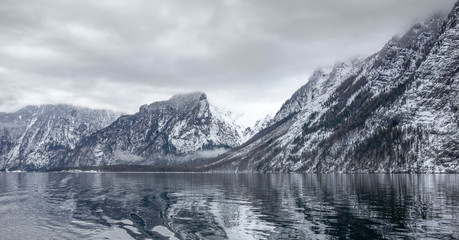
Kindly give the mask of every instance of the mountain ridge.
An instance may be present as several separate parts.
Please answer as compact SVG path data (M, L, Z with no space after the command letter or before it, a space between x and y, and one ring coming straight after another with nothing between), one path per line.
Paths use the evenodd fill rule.
M89 136L94 132L104 127L116 119L121 113L114 112L107 110L97 110L75 106L62 104L54 105L46 104L38 106L28 106L12 113L0 113L0 169L9 169L38 170L59 165L59 161L67 151L75 147L79 141Z
M459 53L458 32L457 26L459 1L446 19L442 18L432 18L414 26L402 37L392 39L378 52L363 60L336 64L333 68L316 71L305 85L292 95L284 104L275 116L276 122L284 121L263 134L257 135L241 148L231 151L201 169L212 171L262 172L453 172L458 172L459 150L458 118L457 107Z
M208 156L220 154L226 150L241 145L241 138L240 133L234 124L227 121L224 112L209 104L206 94L201 92L193 93L176 95L167 100L141 106L138 113L122 116L109 126L93 134L87 141L83 142L67 155L64 161L64 166L71 167L128 164L154 165L175 164L204 156Z

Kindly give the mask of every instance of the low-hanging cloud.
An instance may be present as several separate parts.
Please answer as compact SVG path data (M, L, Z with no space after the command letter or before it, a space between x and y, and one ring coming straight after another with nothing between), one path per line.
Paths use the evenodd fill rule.
M132 163L138 163L144 161L144 158L140 156L136 155L130 153L125 151L118 150L114 152L114 157L121 163L129 162Z
M378 0L374 1L358 0L333 1L293 0L284 1L270 0L264 1L228 0L222 1L200 0L196 1L176 0L133 0L23 1L3 0L0 8L0 111L11 111L28 104L53 103L69 103L98 108L107 108L127 112L135 112L140 105L154 101L166 99L176 93L200 90L208 93L210 101L229 109L245 113L252 120L277 109L296 89L307 81L308 76L315 68L360 55L368 55L378 50L392 35L401 33L412 24L439 11L447 12L456 0Z

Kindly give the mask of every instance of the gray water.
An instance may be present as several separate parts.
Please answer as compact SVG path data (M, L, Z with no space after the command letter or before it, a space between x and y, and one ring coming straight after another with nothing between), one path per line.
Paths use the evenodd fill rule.
M0 173L0 239L222 239L339 239L343 238L360 239L418 239L422 238L459 239L459 175L446 175L308 174L200 174L174 173Z

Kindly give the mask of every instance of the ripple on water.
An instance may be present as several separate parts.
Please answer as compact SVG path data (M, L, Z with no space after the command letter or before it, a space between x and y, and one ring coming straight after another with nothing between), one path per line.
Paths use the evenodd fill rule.
M157 174L119 174L115 173L93 174L75 173L55 174L20 174L0 173L0 235L3 239L154 239L162 237L172 239L182 238L193 239L304 239L310 238L319 239L347 237L364 239L373 238L412 238L459 239L459 175L441 175L313 174Z

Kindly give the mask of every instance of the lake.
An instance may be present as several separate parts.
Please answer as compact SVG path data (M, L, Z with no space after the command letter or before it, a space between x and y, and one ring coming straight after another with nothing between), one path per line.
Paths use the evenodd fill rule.
M0 239L222 239L339 239L343 238L360 239L393 239L397 238L410 239L428 238L437 239L459 239L459 174L422 174L418 175L400 174L213 174L183 173L4 173L0 174Z

